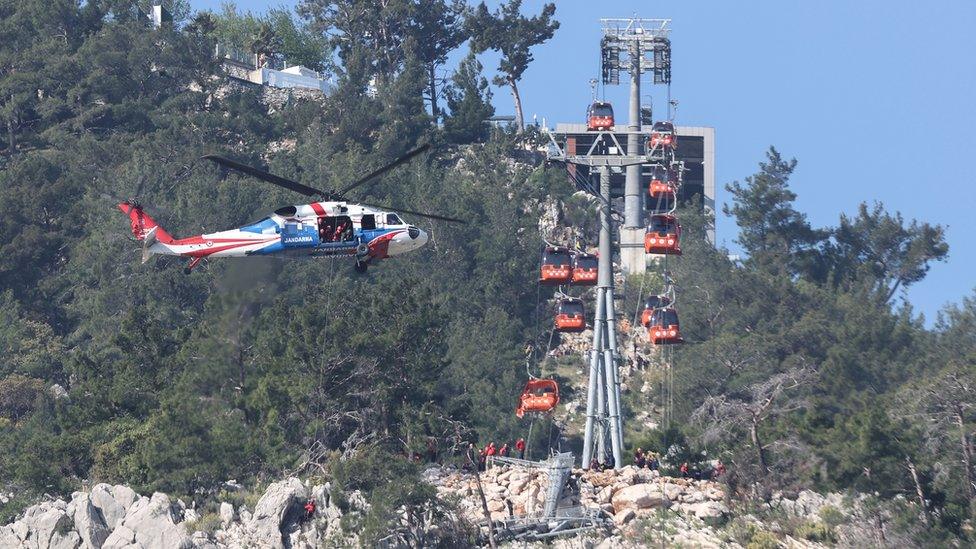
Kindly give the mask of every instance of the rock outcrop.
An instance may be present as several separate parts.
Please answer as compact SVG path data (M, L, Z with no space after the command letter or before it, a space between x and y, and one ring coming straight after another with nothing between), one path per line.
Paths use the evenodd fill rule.
M342 533L339 521L344 513L333 503L328 485L308 486L295 477L269 485L251 513L242 504L239 509L227 502L221 502L213 520L219 520L219 528L213 531L197 531L204 524L201 510L186 507L180 500L174 502L168 495L157 492L148 497L140 495L127 486L96 485L88 492L73 492L70 503L60 500L42 502L26 509L20 519L0 528L0 549L212 549L289 547L293 549L309 549L330 545L355 545L355 536ZM309 495L317 501L316 517L304 521L302 506ZM350 512L364 513L369 506L361 496L350 494Z
M367 500L357 491L336 495L329 483L314 486L293 477L268 485L251 512L247 506L215 501L202 508L190 507L159 492L145 497L124 486L96 485L88 492L75 492L69 501L45 501L26 509L20 519L0 528L0 548L61 549L204 549L284 548L301 549L358 545L357 534L344 531L344 523L355 529L370 508ZM783 547L822 547L748 514L735 515L722 484L713 481L663 477L656 472L630 466L614 471L572 470L559 507L581 508L604 518L610 530L592 533L593 538L554 540L552 547L597 547L606 549L655 545L703 547L740 547L749 544L731 539L735 532L773 532ZM544 470L515 467L493 467L480 476L490 518L496 522L513 517L539 516L544 508L549 481ZM474 475L453 468L433 466L423 472L422 478L433 486L442 501L457 505L457 516L473 524L483 523L485 516ZM792 498L776 494L767 505L779 517L791 517L805 524L817 524L826 508L847 509L846 500L837 494L823 495L804 490ZM846 540L870 540L869 532L850 528L836 530L837 537ZM316 504L315 516L305 521L303 503L311 498ZM437 531L437 523L418 525L425 532Z

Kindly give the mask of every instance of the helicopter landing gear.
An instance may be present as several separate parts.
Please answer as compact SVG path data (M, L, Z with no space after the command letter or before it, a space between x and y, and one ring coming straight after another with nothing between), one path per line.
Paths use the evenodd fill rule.
M185 275L189 275L194 267L197 266L202 259L202 257L194 257L184 269L183 271Z
M367 271L368 266L367 261L357 260L355 267L356 272L364 275Z

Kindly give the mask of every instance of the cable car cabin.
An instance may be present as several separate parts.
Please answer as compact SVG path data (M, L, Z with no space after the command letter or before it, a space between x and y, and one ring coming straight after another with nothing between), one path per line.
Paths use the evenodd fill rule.
M555 329L560 332L567 332L572 333L584 331L586 327L584 306L582 300L571 298L566 298L559 301L554 323Z
M589 286L596 285L598 278L598 267L599 261L596 255L584 253L576 253L573 260L572 284L576 285Z
M645 251L649 254L658 254L681 255L680 242L680 236L681 228L675 216L668 214L656 214L651 217L651 223L645 235Z
M591 104L587 110L587 129L591 131L612 130L614 126L614 115L611 103L598 101Z
M674 149L678 146L673 123L665 121L655 123L652 127L651 134L648 140L648 149L653 149L661 147Z
M547 285L569 284L572 279L572 255L568 249L560 247L546 247L543 252L542 262L540 274L540 283Z
M516 411L516 416L521 419L527 413L545 413L554 409L559 402L559 390L555 380L549 379L530 379L527 383L522 393L519 398L519 402Z
M677 182L672 171L660 165L653 165L651 172L651 177L649 185L649 194L651 198L659 198L663 195L673 195L675 191Z
M684 341L680 333L678 317L676 310L672 307L667 307L663 309L658 309L654 311L648 331L652 343L656 345L675 344L683 343Z
M641 315L641 324L645 327L650 327L653 314L657 309L661 309L671 304L671 300L667 296L661 295L657 295L655 296L649 296L645 301L644 308Z

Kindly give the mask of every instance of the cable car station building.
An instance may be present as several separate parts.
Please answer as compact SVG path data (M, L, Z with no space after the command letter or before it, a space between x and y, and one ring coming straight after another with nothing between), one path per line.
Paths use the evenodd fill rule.
M677 198L680 204L698 203L706 212L715 213L715 131L713 127L691 126L676 126L677 144L675 160L684 162L684 171ZM630 274L644 272L654 256L645 255L644 244L645 226L635 228L623 227L619 229L621 264L624 271ZM598 134L587 130L587 123L558 123L554 133L565 137L565 154L585 154L593 144ZM599 175L585 166L568 165L567 169L578 186L587 181L591 188L599 188ZM646 213L647 185L651 178L654 162L640 165L641 201L641 211ZM624 198L625 170L619 170L611 173L611 195L615 200ZM623 149L622 153L627 154L627 134L616 134L617 140ZM709 243L715 244L715 234L713 227L708 230ZM614 125L615 130L626 131L627 125ZM651 125L643 125L640 131L650 133ZM636 154L644 154L643 149Z

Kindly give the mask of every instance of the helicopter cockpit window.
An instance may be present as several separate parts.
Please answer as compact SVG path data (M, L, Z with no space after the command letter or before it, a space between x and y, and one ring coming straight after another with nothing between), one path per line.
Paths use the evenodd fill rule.
M387 215L386 221L387 225L399 225L404 224L397 215L392 213Z
M376 224L375 215L371 214L361 216L361 228L365 230L371 230L376 228Z

